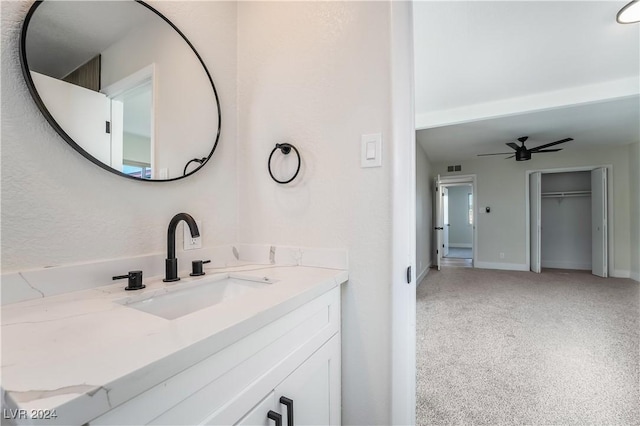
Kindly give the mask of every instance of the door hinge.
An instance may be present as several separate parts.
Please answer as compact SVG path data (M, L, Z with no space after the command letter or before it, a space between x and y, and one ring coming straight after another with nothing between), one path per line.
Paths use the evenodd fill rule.
M442 245L443 249L445 246L443 243Z
M439 252L440 251L436 250L436 254L439 254Z
M407 274L406 279L407 277L407 283L410 284L411 282L411 267L410 265L407 269Z
M108 135L109 134L111 133L111 125L110 121L105 121L105 131Z

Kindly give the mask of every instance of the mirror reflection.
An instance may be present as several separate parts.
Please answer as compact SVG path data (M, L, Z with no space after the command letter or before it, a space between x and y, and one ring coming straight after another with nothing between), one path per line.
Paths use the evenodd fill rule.
M217 94L206 69L184 38L163 18L143 4L133 1L45 1L34 5L23 33L23 68L25 63L37 94L47 112L63 132L61 136L90 160L119 174L146 180L172 180L188 175L204 165L215 149L219 132L219 112Z

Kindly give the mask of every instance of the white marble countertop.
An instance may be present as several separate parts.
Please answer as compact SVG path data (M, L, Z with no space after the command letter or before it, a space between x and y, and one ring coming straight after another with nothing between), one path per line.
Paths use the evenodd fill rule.
M187 277L175 283L163 283L160 277L145 278L146 289L133 292L124 291L126 281L91 289L7 305L2 308L2 395L5 409L24 409L29 417L33 410L55 410L58 418L40 423L81 424L88 421L249 334L261 327L348 280L347 271L317 267L240 264L233 267L206 269L207 275L193 278ZM125 306L119 302L128 297L138 298L186 287L199 279L210 279L213 275L231 273L258 278L268 277L274 283L213 306L170 320ZM32 420L19 419L15 422L29 424Z

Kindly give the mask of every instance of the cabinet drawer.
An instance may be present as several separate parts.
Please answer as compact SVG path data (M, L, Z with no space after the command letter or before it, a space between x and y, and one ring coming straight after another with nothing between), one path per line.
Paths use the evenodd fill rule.
M340 295L338 287L261 328L255 332L141 394L90 422L91 425L106 424L154 424L189 425L198 424L234 399L239 415L235 417L234 422L250 409L279 382L273 382L270 388L261 389L257 394L250 393L245 399L236 397L248 386L259 379L271 375L275 377L284 377L305 359L289 367L282 361L293 355L315 350L340 329ZM295 355L291 362L297 361Z

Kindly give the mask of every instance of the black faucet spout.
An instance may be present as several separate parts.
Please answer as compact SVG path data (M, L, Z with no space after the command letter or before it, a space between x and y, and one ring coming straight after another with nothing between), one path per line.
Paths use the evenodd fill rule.
M177 213L171 220L169 224L167 238L167 257L165 263L165 273L166 271L164 282L171 282L180 280L177 273L178 269L177 264L177 259L175 253L175 235L178 223L184 220L187 224L190 230L191 236L195 238L200 236L198 227L192 216L186 213Z

